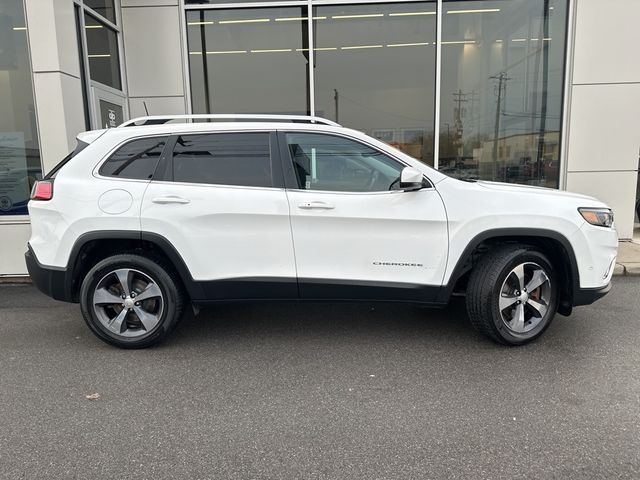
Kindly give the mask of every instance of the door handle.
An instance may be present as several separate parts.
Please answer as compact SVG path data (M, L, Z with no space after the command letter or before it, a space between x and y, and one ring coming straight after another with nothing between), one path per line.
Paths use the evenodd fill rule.
M308 202L300 203L297 208L304 209L321 209L328 210L336 208L332 205L328 203L321 201L311 201L313 202Z
M158 204L186 204L190 203L190 200L181 197L170 195L166 196L156 197L152 199L152 202Z

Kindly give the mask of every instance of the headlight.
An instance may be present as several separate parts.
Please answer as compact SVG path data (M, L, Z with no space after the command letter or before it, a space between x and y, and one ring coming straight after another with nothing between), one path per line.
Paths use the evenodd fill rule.
M611 209L597 208L579 208L578 210L584 219L589 223L593 225L605 227L612 227L614 220L614 215Z

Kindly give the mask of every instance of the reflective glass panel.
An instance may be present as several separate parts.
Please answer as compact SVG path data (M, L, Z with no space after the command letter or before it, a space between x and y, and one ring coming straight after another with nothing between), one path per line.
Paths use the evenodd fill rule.
M429 164L433 164L435 66L436 2L326 6L314 8L315 60L315 106L317 115L335 120L344 125L361 130Z
M281 8L187 11L187 30L193 113L250 113L307 114L309 110L307 82L308 74L308 58L306 8Z
M84 0L85 5L115 24L116 20L113 0Z
M445 173L464 178L476 178L553 187L557 187L558 183L567 8L564 0L496 0L490 1L445 1L443 15L439 169Z
M88 14L84 14L85 26L89 64L89 77L93 80L116 89L121 90L121 82L119 56L117 38L117 33Z
M2 102L0 118L0 216L13 215L26 215L30 191L35 180L41 178L41 164L32 85L31 70L28 51L26 26L22 0L4 0L0 12L0 98Z

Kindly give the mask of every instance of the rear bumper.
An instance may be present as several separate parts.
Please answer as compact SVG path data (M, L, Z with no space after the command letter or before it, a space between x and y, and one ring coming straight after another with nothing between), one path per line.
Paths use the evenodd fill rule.
M41 265L33 251L29 245L25 256L25 260L28 272L34 285L43 293L57 300L68 302L73 302L71 290L66 269L45 266Z
M585 305L589 305L608 294L612 287L612 283L608 283L606 286L598 288L582 288L577 290L574 294L573 305L576 306Z

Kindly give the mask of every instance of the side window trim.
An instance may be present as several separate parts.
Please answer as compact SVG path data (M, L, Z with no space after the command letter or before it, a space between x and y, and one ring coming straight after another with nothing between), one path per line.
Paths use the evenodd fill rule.
M166 142L160 159L153 176L152 181L173 181L173 150L178 138L178 135L171 134L168 138Z
M277 131L278 145L284 180L285 189L294 190L300 189L297 178L295 173L294 160L291 156L286 137L287 131Z
M157 168L156 171L160 174L153 180L169 182L175 182L174 170L174 156L175 146L180 137L198 135L234 134L253 133L265 133L269 135L269 165L271 176L271 186L267 187L262 187L247 185L230 185L222 183L218 184L208 183L190 183L194 185L201 185L246 188L274 188L281 189L285 188L281 162L280 161L280 150L277 143L276 131L267 129L262 129L258 130L222 130L183 132L176 134L171 134L165 145L165 149L159 164L162 163L163 169Z
M269 131L270 139L270 158L272 177L272 183L274 188L282 189L286 188L286 178L282 156L282 151L279 144L279 138L276 130Z

